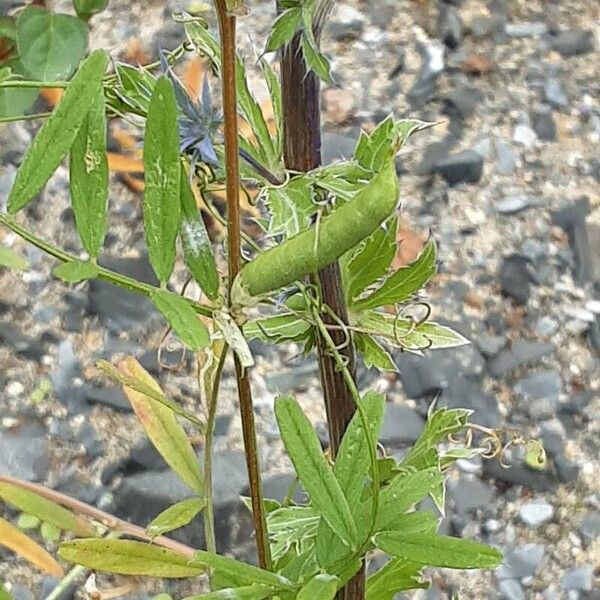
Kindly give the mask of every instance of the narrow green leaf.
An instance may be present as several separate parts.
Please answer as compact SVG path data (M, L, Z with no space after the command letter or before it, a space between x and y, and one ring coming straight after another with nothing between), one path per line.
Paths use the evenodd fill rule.
M178 336L190 350L195 351L203 349L210 345L210 336L208 330L199 317L186 300L177 294L161 289L156 289L151 292L150 298L158 310L162 313Z
M96 278L99 273L99 269L97 265L91 262L75 261L63 263L53 269L53 275L59 279L67 283L78 283L82 281Z
M281 397L275 401L275 411L282 438L301 483L311 498L312 505L316 508L331 528L349 548L354 549L358 541L356 527L352 513L342 490L323 454L318 438L310 422L296 401L290 397Z
M63 507L30 491L9 483L0 483L0 499L14 507L58 528L63 530L70 531L80 536L95 536L96 532L93 526Z
M474 541L451 537L428 534L406 537L402 532L392 531L383 531L374 536L373 541L378 548L391 555L425 565L460 569L493 568L499 566L502 560L502 554L497 550L489 546Z
M261 60L259 64L263 73L269 92L273 109L276 128L275 139L275 146L276 156L283 157L283 120L282 93L281 84L278 76L275 72L270 64L265 60Z
M88 33L87 28L81 20L68 15L56 13L37 6L28 6L20 15L17 22L17 39L20 58L31 76L40 81L51 81L63 79L67 79L71 76L86 53L88 44Z
M145 136L143 157L146 183L143 206L144 222L149 259L156 274L161 283L166 284L173 270L175 259L175 241L179 227L181 212L180 180L181 162L179 157L178 110L173 85L166 77L160 77L154 87L148 111Z
M249 584L261 584L282 590L286 589L291 590L295 588L294 584L288 579L280 575L265 570L258 567L223 556L203 551L197 551L193 558L189 560L192 565L202 565L214 569L217 573L221 573L233 577L236 581L245 582Z
M162 578L178 578L193 577L204 573L206 569L203 565L190 562L190 557L165 548L143 542L129 540L105 539L82 539L62 543L59 549L59 556L67 561L78 564L91 569L125 575L144 576Z
M362 311L386 305L393 305L410 299L427 283L436 272L436 260L437 254L435 241L431 239L414 262L398 270L389 276L377 290L367 297L356 301L354 306L356 311Z
M27 152L17 173L13 187L10 192L7 205L9 213L14 214L22 208L35 196L48 180L69 150L75 139L90 106L100 87L108 62L108 53L99 50L92 53L80 66L53 113L44 123Z
M242 331L228 312L222 310L213 312L213 320L223 336L223 338L234 351L238 357L240 363L243 368L248 368L254 365L254 360L250 349Z
M302 587L297 596L297 600L333 600L337 592L337 588L339 583L339 578L333 575L323 574L319 574L312 578L307 584Z
M383 371L397 372L398 369L389 353L373 338L369 335L361 333L355 333L354 338L356 348L361 354L366 367L369 368L374 367Z
M197 207L195 198L187 178L185 169L181 169L181 200L182 218L180 228L180 235L184 252L184 259L195 280L208 298L214 301L219 297L219 286L220 280L212 250L211 243L202 217Z
M322 54L318 46L317 46L304 31L301 40L301 46L304 58L308 69L313 72L324 81L331 83L332 81L329 62L326 57Z
M137 416L151 441L167 463L188 486L200 495L204 496L204 485L197 458L190 442L185 432L177 420L172 410L154 400L149 396L124 385L124 390ZM119 369L124 375L140 380L162 395L160 387L156 382L141 366L133 357L129 357L120 362Z
M284 10L273 24L271 30L265 49L265 53L274 52L291 41L302 20L302 10L299 6Z
M26 271L29 267L29 262L19 253L11 249L4 246L0 246L0 267L3 267L19 271Z
M276 594L276 590L272 587L259 584L233 588L227 588L204 594L183 598L183 600L262 600L267 598L271 598Z
M346 297L350 307L366 288L385 275L389 268L396 252L397 218L393 217L380 226L375 232L360 245L342 257L342 263L344 271L344 284Z
M244 335L248 340L257 339L276 344L293 341L304 341L307 337L311 330L311 325L306 321L298 317L294 314L285 314L248 321L243 328Z
M416 589L427 589L429 584L421 580L421 573L423 566L408 560L395 558L397 559L391 559L380 569L367 579L366 592L366 600L393 600L398 592L409 590Z
M102 248L106 228L108 201L108 179L107 144L107 125L103 90L99 88L72 146L70 153L69 171L71 200L77 229L85 249L91 258L96 258Z
M207 502L202 498L191 498L179 502L169 507L163 511L148 524L146 528L146 533L151 537L156 537L188 525L202 510Z
M431 350L461 346L470 343L467 339L457 332L448 327L440 325L434 322L427 321L416 324L413 320L397 317L387 313L368 310L357 315L357 322L362 329L368 330L370 335L383 337L389 345L409 351Z

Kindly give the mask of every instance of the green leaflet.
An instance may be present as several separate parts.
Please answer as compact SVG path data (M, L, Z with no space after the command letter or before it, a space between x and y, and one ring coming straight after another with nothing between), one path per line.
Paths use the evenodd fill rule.
M203 551L197 551L192 559L189 559L190 564L197 565L202 565L214 569L216 573L221 573L229 576L240 582L246 582L249 584L262 584L280 590L292 590L296 587L290 580L280 575L267 571L255 566L223 556Z
M91 539L81 539L63 543L59 548L59 554L64 560L84 566L91 569L126 575L139 575L162 578L181 578L197 576L206 571L205 565L192 564L189 556L183 555L171 550L143 542L129 540Z
M374 232L384 220L390 216L397 204L398 186L394 162L390 159L384 169L373 178L353 199L338 207L329 215L310 228L259 255L255 260L243 267L233 284L232 297L234 303L242 306L255 303L262 295L290 284L297 280L326 266Z
M312 547L321 518L318 512L310 506L291 506L278 508L268 514L268 528L271 545L272 559L276 561L283 557L293 547L297 555L302 555Z
M338 585L340 580L336 576L325 574L318 574L309 581L299 592L297 596L297 600L333 600L336 594Z
M385 531L376 534L373 539L376 546L385 552L391 555L425 565L460 569L493 568L499 566L502 560L502 554L496 549L474 541L432 534L405 536L402 532L390 531Z
M40 533L45 542L51 543L55 543L59 541L61 536L61 530L54 525L47 522L42 522L40 529Z
M175 473L193 490L200 495L204 496L204 484L197 457L185 432L177 420L173 411L146 394L124 385L123 389L129 400L135 413L152 443ZM128 357L121 362L119 366L121 372L127 377L138 379L144 384L150 387L157 393L162 394L161 388L133 357Z
M81 536L95 536L96 534L94 527L70 511L55 503L42 497L33 492L8 483L0 483L0 499L16 508L58 528L69 531Z
M370 459L366 435L359 414L355 413L343 437L334 466L334 474L347 500L349 506L354 508L358 506L367 480L370 474ZM319 563L322 567L326 568L340 561L343 557L348 555L348 548L342 545L336 535L325 521L321 521L316 542L316 552ZM367 392L361 402L365 411L370 428L369 434L377 443L385 409L385 396L372 392Z
M423 566L404 559L397 559L391 559L380 569L367 579L366 592L366 600L392 600L398 592L415 589L427 589L430 585L420 579Z
M311 327L309 323L293 314L284 314L248 321L243 328L244 335L248 340L257 339L267 342L277 344L288 341L304 341L310 333Z
M22 255L15 251L4 246L0 246L0 268L3 267L19 271L26 271L29 267L29 262Z
M89 20L92 16L101 12L107 8L109 0L73 0L74 7L79 17L84 20Z
M144 117L147 116L150 101L156 80L150 72L142 67L137 68L124 63L116 63L115 72L119 84L111 91L111 96L109 102L111 106L121 103L124 111L133 113Z
M67 283L78 283L82 281L96 278L99 273L99 269L97 265L91 262L77 261L70 261L59 265L53 269L53 275L58 278Z
M179 228L181 211L180 182L181 162L179 157L178 110L172 83L165 77L160 77L154 87L149 107L145 133L143 158L146 184L143 205L144 224L150 262L160 282L165 285L173 270L175 259L175 242Z
M319 441L311 424L296 401L290 397L281 397L276 400L275 411L283 441L301 483L309 495L312 504L335 533L350 549L354 550L358 541L356 527L352 513L342 490L323 454Z
M361 354L366 367L369 368L374 367L384 371L397 372L398 369L389 353L373 338L367 334L359 333L353 335L356 348Z
M81 20L68 15L55 13L37 6L29 6L20 15L17 22L17 39L20 59L32 78L41 81L67 80L73 73L86 52L88 44L88 33L87 28Z
M186 300L177 294L161 289L155 289L151 291L150 297L155 306L163 315L181 340L190 350L195 351L203 349L210 345L210 335L207 328L202 322L200 318Z
M181 205L182 217L180 227L180 236L183 248L185 262L197 283L208 298L214 301L219 297L219 286L220 280L207 231L188 180L185 169L181 169Z
M307 175L301 175L291 179L285 186L264 188L262 195L271 215L268 228L269 235L274 236L284 234L288 237L295 235L308 228L311 221L311 216L316 212L316 206L314 202L314 191L312 185L312 178Z
M363 291L387 273L396 252L397 217L394 217L380 227L356 249L343 256L341 261L346 299L350 309Z
M188 525L202 510L207 502L202 498L191 498L179 502L169 507L163 511L148 524L146 528L146 533L151 537L156 537Z
M108 195L108 167L106 151L107 147L106 135L107 129L103 89L99 88L72 146L70 153L69 171L71 200L77 229L85 249L91 258L96 258L102 247L106 230Z
M468 340L450 328L433 322L426 321L415 325L414 321L404 318L398 318L391 314L369 310L356 316L358 325L362 328L367 329L370 335L383 337L389 345L411 351L417 351L427 349L451 348L468 344Z
M183 600L262 600L268 598L272 598L276 592L275 588L259 584L252 585L234 588L227 588L205 594L183 598Z
M301 24L302 20L302 9L299 7L292 7L282 12L273 24L271 30L265 49L264 53L274 52L291 41L296 31Z
M431 239L414 262L398 270L390 275L377 290L365 298L357 300L354 304L354 310L360 312L386 305L394 305L408 300L426 284L437 271L436 262L437 253L435 242Z
M27 152L20 166L8 199L8 212L13 215L26 205L44 185L58 166L72 145L89 108L101 85L102 79L108 63L108 54L103 51L95 51L82 63L53 113L44 123Z

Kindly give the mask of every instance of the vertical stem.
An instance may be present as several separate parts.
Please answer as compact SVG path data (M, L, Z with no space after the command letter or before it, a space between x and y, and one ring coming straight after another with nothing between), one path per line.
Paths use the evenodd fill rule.
M237 121L236 60L236 17L228 13L225 0L216 0L216 4L219 22L222 57L222 80L225 144L225 155L227 202L228 254L229 280L230 287L241 267L241 235L239 189L240 182L238 157L239 155ZM243 434L258 557L260 567L271 570L271 559L262 496L261 482L251 389L248 376L234 352L234 357Z
M299 37L297 36L281 52L281 68L284 135L284 156L287 169L298 171L308 171L321 165L321 142L319 80L314 73L308 72L299 45ZM318 342L320 373L328 422L330 446L333 457L337 454L343 435L356 409L352 393L321 335ZM339 262L335 262L319 271L318 278L321 289L322 300L343 322L348 323L347 310L344 299ZM338 593L337 600L360 600L364 598L365 583L364 568ZM348 369L355 380L355 362L353 345L349 344L340 350L348 365ZM341 345L345 340L343 331L331 330L331 336L336 345ZM328 324L335 323L327 314L323 320Z

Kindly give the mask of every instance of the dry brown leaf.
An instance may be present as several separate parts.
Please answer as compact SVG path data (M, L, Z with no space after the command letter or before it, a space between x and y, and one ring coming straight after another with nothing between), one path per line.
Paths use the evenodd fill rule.
M143 161L141 159L112 152L107 152L109 170L118 173L143 173L144 171Z
M53 107L57 105L63 94L64 90L60 88L44 88L40 91L42 96L49 106Z
M64 571L60 565L46 550L4 519L0 518L0 544L6 547L31 563L41 570L53 576L64 577Z
M426 234L417 232L405 227L400 227L397 233L398 246L396 256L392 265L394 269L398 269L407 265L414 261L418 256L422 250L427 240Z
M205 66L199 57L194 57L187 62L184 69L182 80L189 95L193 99L197 98L205 72Z

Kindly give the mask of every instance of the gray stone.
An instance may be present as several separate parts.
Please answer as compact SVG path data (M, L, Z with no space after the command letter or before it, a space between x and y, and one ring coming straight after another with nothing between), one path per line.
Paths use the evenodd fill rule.
M457 10L453 7L443 3L440 6L440 11L438 23L438 35L445 45L453 49L459 45L462 39L463 25Z
M503 421L499 411L497 398L494 395L484 391L480 379L474 377L458 375L450 381L446 389L443 390L438 398L438 405L450 408L465 408L473 411L472 417L475 422L488 427L498 427L502 425Z
M500 200L499 200L494 203L494 209L500 214L509 216L516 214L530 207L530 201L528 195L522 193L506 196Z
M551 520L554 515L554 507L543 500L533 500L535 501L528 502L521 506L519 510L519 515L521 519L529 528L533 529L537 528Z
M422 60L421 68L410 89L407 94L407 98L413 110L421 108L436 96L437 90L437 81L439 74L444 70L444 48L442 45L434 44L427 46L420 44L417 48Z
M568 96L561 82L557 79L553 77L549 77L545 82L543 92L544 101L551 106L557 109L565 108L568 104Z
M324 132L322 138L322 146L323 164L329 164L344 159L352 157L355 149L359 133L359 130L344 133L336 132Z
M80 390L85 401L89 404L105 406L123 412L132 412L132 408L130 403L124 393L121 387L109 387L105 386L101 387L92 385L86 385Z
M8 323L3 323L0 329L0 343L12 348L18 355L33 361L39 362L44 355L45 351L40 339L30 337L24 334L16 328Z
M380 435L380 441L385 445L392 445L408 443L416 441L423 430L425 422L424 419L411 408L407 406L398 404L387 403L385 415Z
M540 140L551 141L556 140L557 131L551 107L547 105L541 105L535 109L532 115L532 119L533 127L537 135Z
M519 144L530 150L534 149L537 141L537 134L528 124L524 123L520 123L515 126L513 133L513 141L518 144Z
M530 262L525 256L514 253L503 258L498 271L498 277L501 289L503 295L511 298L519 305L526 305L529 299L531 291L532 275L530 267Z
M515 385L514 389L515 393L521 396L526 403L529 414L535 419L547 417L551 417L555 414L559 401L559 397L562 390L562 378L558 372L551 370L544 370L529 374Z
M45 430L41 426L30 424L13 431L0 431L0 474L30 481L43 481L47 476L50 468L47 439Z
M558 52L564 57L568 57L585 54L591 52L594 48L592 31L584 30L566 30L552 37L550 43L552 49Z
M504 556L504 561L497 571L497 576L501 579L518 579L533 576L543 559L545 552L544 546L540 544L525 544L520 546L505 549Z
M339 5L334 12L333 17L329 22L327 26L329 35L338 41L353 41L359 39L363 34L365 22L363 14L359 11L348 5Z
M532 469L522 462L512 463L508 469L497 460L485 460L483 465L484 475L503 482L510 485L521 485L536 491L545 492L550 491L556 488L558 484L556 477L548 470L541 471Z
M475 87L468 85L462 85L449 92L444 98L444 113L453 118L464 120L470 117L475 111L477 107L482 101L483 97L480 91Z
M496 171L501 175L509 175L513 173L516 167L516 158L514 150L511 144L503 140L496 140L495 144L496 164Z
M570 570L562 577L561 582L562 587L567 590L572 590L591 591L593 588L593 573L594 569L592 565L583 565L583 566Z
M582 521L580 528L580 532L586 539L590 540L594 540L600 537L600 512L596 511L585 516Z
M549 336L556 332L559 326L559 322L549 316L543 316L538 319L534 325L534 329L537 334L541 336Z
M446 157L436 162L434 170L444 178L448 184L452 186L464 182L475 183L480 180L483 170L483 164L484 160L482 156L473 150L466 150L457 154Z
M512 579L504 579L499 582L498 587L500 593L500 597L504 600L525 600L525 596L520 584L516 580Z
M449 498L452 500L458 514L465 514L488 507L494 496L493 492L489 485L475 478L461 477L459 480L449 480L447 489Z
M534 364L543 358L550 355L554 352L555 348L553 344L519 339L512 346L501 351L488 362L488 370L493 377L501 377L518 367Z
M4 165L4 163L0 175L0 212L6 212L6 202L10 191L13 185L17 170L15 166L10 164Z
M506 344L506 340L505 336L484 334L477 338L476 343L484 357L488 358L498 353Z
M548 30L546 23L540 22L525 22L523 23L507 23L505 26L505 31L508 36L513 38L532 37L545 35Z

